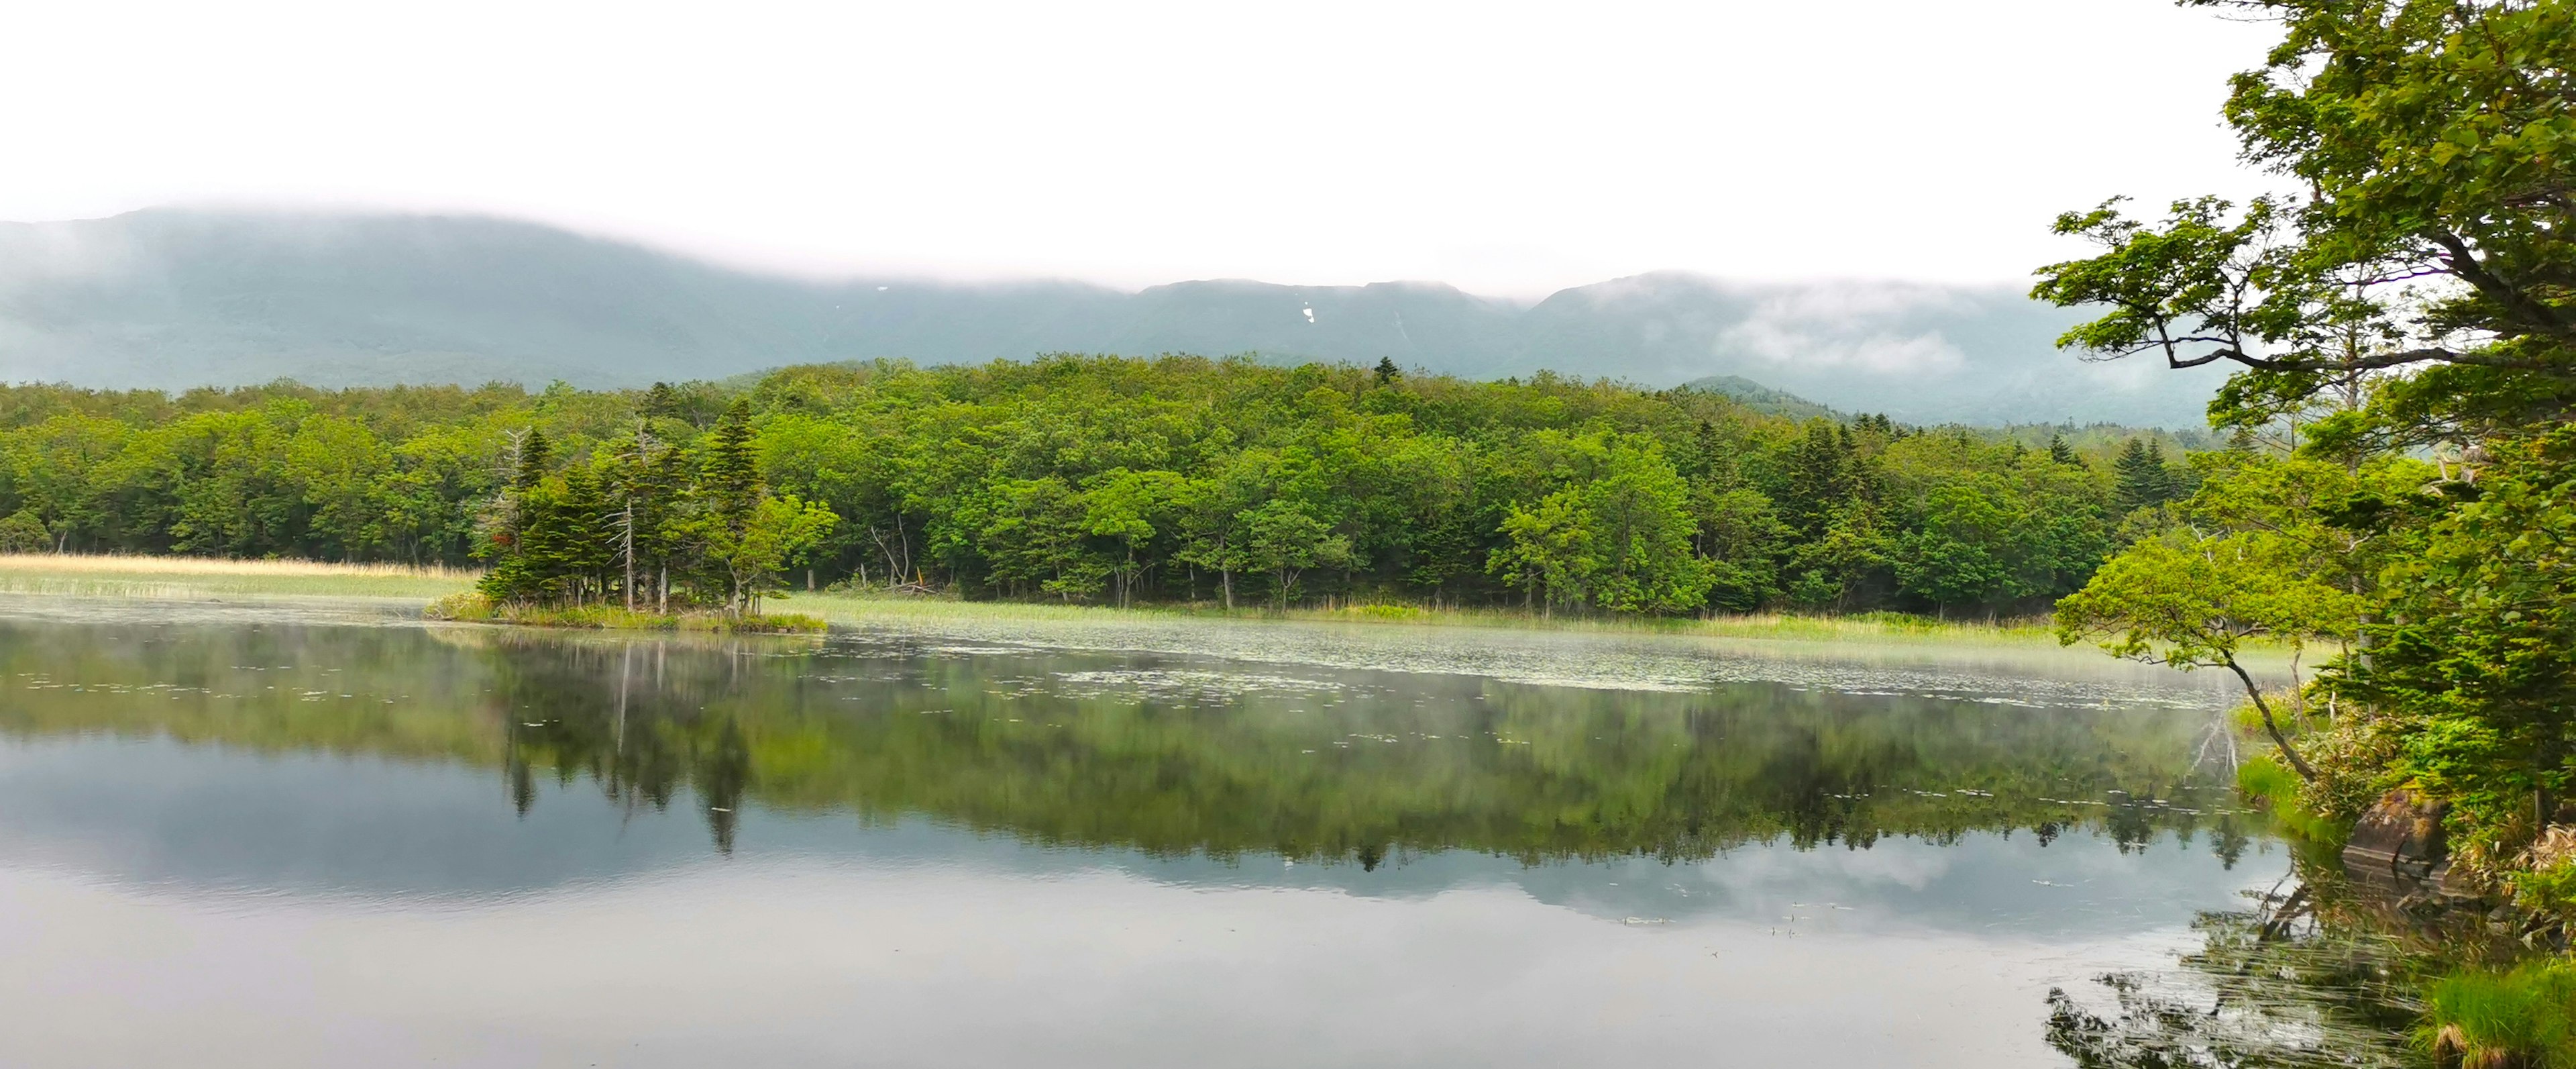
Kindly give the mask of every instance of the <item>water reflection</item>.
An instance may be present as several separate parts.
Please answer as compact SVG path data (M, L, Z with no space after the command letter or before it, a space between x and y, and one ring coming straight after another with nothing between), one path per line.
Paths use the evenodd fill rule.
M2243 855L2252 826L2197 743L2213 726L2208 715L2162 708L2072 711L1947 699L1808 691L1767 683L1721 684L1695 694L1531 687L1466 676L1238 670L1223 662L994 650L932 656L910 642L749 643L619 642L482 630L0 627L0 668L11 696L0 729L22 736L101 731L261 749L454 759L495 769L521 815L537 807L544 788L587 784L625 810L666 810L685 792L697 801L717 849L731 850L744 807L847 812L874 823L914 814L1043 844L1134 849L1155 856L1264 854L1375 869L1389 858L1463 849L1537 862L1629 856L1690 860L1753 842L1866 847L1893 835L1947 844L1970 832L2028 833L2043 845L2071 829L2103 834L2121 849L2198 836L2226 864Z
M266 1021L241 1064L387 1062L696 1064L719 1057L764 1064L1552 1064L1627 1059L1863 1064L2055 1065L2044 994L2104 973L2154 969L2197 944L2190 922L2277 878L2283 858L2225 790L2206 711L2184 703L2075 707L2006 686L1981 695L1858 694L1755 681L1649 692L1538 686L1467 675L1304 668L1158 654L1050 651L890 633L778 642L639 641L490 629L0 624L0 918L0 940L36 973L78 972L78 990L0 978L0 1003L44 1010L0 1046L0 1061L146 1063L174 1054L114 1028L115 999L160 991L167 1020L213 1029ZM184 936L152 952L100 951L99 932L149 929ZM254 977L242 990L203 990L216 975Z

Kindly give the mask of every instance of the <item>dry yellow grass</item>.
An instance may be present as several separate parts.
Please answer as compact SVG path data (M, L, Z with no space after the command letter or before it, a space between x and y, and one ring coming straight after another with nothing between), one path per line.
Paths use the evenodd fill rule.
M0 553L0 571L60 575L210 575L233 576L394 576L471 582L480 577L481 571L435 565L420 566L380 563L341 563L276 559L248 560L174 556Z
M287 560L229 560L208 558L101 555L0 554L0 593L47 596L194 600L219 597L384 598L426 601L469 588L481 573L468 569L380 564L351 564Z

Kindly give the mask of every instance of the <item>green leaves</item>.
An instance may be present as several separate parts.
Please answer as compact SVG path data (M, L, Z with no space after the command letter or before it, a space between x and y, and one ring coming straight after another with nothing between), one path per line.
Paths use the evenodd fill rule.
M2251 636L2366 643L2328 669L2323 685L2345 704L2346 728L2391 733L2403 744L2395 768L2358 770L2410 777L2459 803L2457 819L2483 829L2470 854L2497 863L2501 845L2557 818L2547 800L2568 781L2576 731L2576 630L2564 627L2576 590L2555 547L2569 539L2564 427L2576 401L2576 80L2570 80L2576 6L2559 0L2185 0L2276 19L2283 36L2259 68L2234 77L2225 112L2247 159L2297 193L2253 201L2241 213L2213 197L2179 201L2161 221L2130 220L2113 203L2057 218L2055 232L2092 240L2098 255L2041 267L2034 297L2099 310L2060 345L2110 357L2155 353L2177 368L2224 361L2237 369L2211 407L2214 424L2237 429L2247 447L2203 461L2208 480L2165 531L2123 552L2059 607L2061 637L2179 666L2235 665L2237 645ZM2122 458L2122 504L2146 504L2148 466ZM2298 446L2294 455L2254 459L2256 429ZM2408 456L2418 450L2441 458L2438 471Z
M1594 608L1623 613L1686 613L1702 604L1715 580L1714 567L1692 551L1695 528L1688 488L1653 442L1594 434L1568 441L1572 462L1569 483L1531 506L1513 505L1501 528L1509 543L1493 551L1487 568L1508 585L1524 588L1547 607Z
M2188 0L2196 4L2254 10L2279 20L2285 36L2261 68L2238 76L2225 111L2250 161L2278 174L2298 195L2256 199L2240 213L2215 197L2177 201L2164 219L2149 224L2123 216L2116 201L2058 217L2053 230L2098 244L2100 255L2041 267L2034 297L2104 311L2062 337L2061 346L2111 357L2153 353L2178 367L2223 361L2260 374L2238 376L2212 413L2223 423L2257 425L2374 373L2458 366L2497 372L2475 388L2417 394L2412 411L2385 414L2402 438L2475 431L2498 393L2521 395L2524 419L2576 398L2576 151L2576 115L2566 42L2576 38L2576 14L2562 2L2392 3L2379 0Z
M2562 427L2524 441L2497 444L2499 454L2479 477L2480 495L2429 524L2417 549L2390 567L2384 621L2370 626L2373 654L2331 682L2346 698L2369 703L2397 721L2408 735L2404 771L2471 803L2464 812L2492 837L2533 832L2517 824L2534 804L2534 792L2564 792L2576 768L2576 580L2576 448L2576 430Z
M2362 602L2345 591L2302 577L2303 552L2283 538L2255 530L2208 535L2180 529L2140 542L2106 563L2083 589L2059 602L2055 619L2061 643L2096 641L2111 655L2188 669L2232 666L2248 639L2265 636L2295 645L2351 634L2360 621Z
M2105 249L2099 256L2044 266L2032 297L2067 306L2100 305L2110 309L2102 317L2069 330L2058 344L2115 357L2153 352L2177 368L2226 359L2251 359L2256 343L2273 340L2281 325L2277 307L2264 300L2282 280L2281 262L2268 249L2281 221L2278 203L2258 197L2239 215L2225 199L2205 197L2173 203L2167 218L2151 226L2123 215L2117 197L2086 213L2061 213L2051 228L2057 234L2083 238Z

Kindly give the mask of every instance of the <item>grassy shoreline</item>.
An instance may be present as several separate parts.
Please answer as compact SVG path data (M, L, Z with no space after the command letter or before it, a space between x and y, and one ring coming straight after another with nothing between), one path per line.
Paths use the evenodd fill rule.
M873 594L793 593L777 601L836 623L858 623L881 619L934 620L948 622L1112 622L1124 620L1266 622L1651 635L1803 641L1958 641L2023 643L2055 646L2055 637L2044 621L1948 622L1891 613L1839 616L1772 613L1703 617L1632 618L1559 616L1545 617L1510 609L1425 607L1374 603L1335 607L1251 608L1226 609L1213 605L1096 606Z
M339 564L304 561L90 555L0 554L0 594L151 600L313 598L417 601L422 604L471 588L480 572L462 569L381 564Z
M1892 613L1837 616L1771 613L1734 616L1666 618L1543 617L1504 608L1430 608L1398 604L1363 604L1326 608L1223 608L1212 605L1158 605L1127 608L875 594L793 592L768 600L774 611L843 626L905 621L939 623L1271 622L1650 635L1820 643L2057 646L2044 620L1943 621ZM466 569L276 560L239 561L177 557L0 554L0 595L151 601L290 601L343 600L401 604L417 610L470 591L481 573ZM639 614L635 620L491 619L542 626L650 628L685 625Z
M821 634L829 628L827 622L813 615L796 613L766 613L740 616L712 611L665 613L631 610L618 605L538 606L495 602L470 589L435 600L421 611L425 619L447 622L593 630L695 632L722 634Z

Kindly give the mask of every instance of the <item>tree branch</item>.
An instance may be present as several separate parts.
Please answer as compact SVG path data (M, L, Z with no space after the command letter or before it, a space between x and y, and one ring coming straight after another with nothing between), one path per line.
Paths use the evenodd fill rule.
M2495 274L2479 261L2465 240L2453 234L2436 230L2424 235L2445 250L2444 261L2453 274L2505 308L2517 319L2545 334L2565 339L2576 338L2576 329L2553 308L2530 297L2526 291Z

